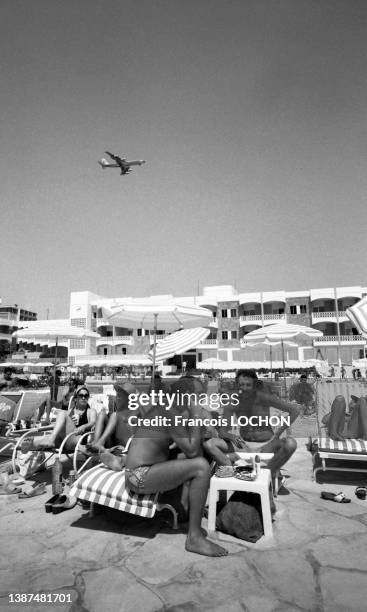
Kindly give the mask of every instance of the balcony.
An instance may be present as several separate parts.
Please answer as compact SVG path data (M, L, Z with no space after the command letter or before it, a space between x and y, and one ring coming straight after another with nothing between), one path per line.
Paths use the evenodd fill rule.
M344 322L349 320L347 316L345 311L340 311L337 313L336 311L328 311L326 312L312 312L311 314L312 320L312 324L320 322L327 320L329 321L336 322L337 320L337 315L338 313L339 320L339 321Z
M257 324L262 325L262 319L266 324L277 323L280 321L286 321L286 314L273 314L264 314L263 318L261 314L251 315L240 316L240 325L248 325Z
M202 340L198 346L195 348L207 348L205 349L217 348L217 339L213 338L207 338L203 340Z
M340 335L340 343L346 345L354 344L361 345L365 345L366 341L362 335ZM314 340L314 346L331 345L338 345L338 336L336 335L328 336L324 336Z
M105 345L114 346L120 344L125 344L132 345L133 343L133 337L131 336L108 336L106 337L101 337L96 340L96 345L98 346Z

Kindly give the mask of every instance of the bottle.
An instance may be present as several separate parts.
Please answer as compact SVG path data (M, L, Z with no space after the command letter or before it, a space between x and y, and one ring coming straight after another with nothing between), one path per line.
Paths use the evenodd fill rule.
M257 478L260 474L261 468L260 461L260 457L261 456L257 455L255 457L255 470L256 476Z
M62 484L62 466L60 461L58 457L57 457L52 467L52 491L53 495L61 494L63 489Z
M76 474L75 470L70 470L69 473L69 486L71 487L74 482L75 482L76 478Z

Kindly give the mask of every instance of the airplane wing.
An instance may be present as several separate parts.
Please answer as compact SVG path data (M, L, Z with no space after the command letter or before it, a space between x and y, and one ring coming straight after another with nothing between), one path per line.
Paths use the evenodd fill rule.
M125 159L122 158L111 153L107 151L104 152L112 158L116 163L120 165L120 166L125 164Z

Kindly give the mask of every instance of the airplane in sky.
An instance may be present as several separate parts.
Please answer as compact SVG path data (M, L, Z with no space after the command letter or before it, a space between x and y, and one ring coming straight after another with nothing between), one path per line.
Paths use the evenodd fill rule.
M115 155L107 151L105 152L115 163L108 162L104 157L97 162L101 165L102 169L107 168L120 168L122 176L130 172L132 166L139 166L145 163L145 160L137 160L129 161L124 158Z

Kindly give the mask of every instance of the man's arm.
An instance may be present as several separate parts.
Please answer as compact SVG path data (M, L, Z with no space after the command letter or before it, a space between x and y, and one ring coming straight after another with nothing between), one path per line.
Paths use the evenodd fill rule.
M239 434L232 433L230 430L231 428L231 417L235 414L234 410L232 406L225 406L223 413L223 420L226 420L228 424L227 426L223 426L218 428L219 436L226 441L233 442L237 447L242 448L246 448L246 443Z
M267 394L261 391L258 391L257 396L260 402L271 407L277 408L277 409L287 413L290 415L290 425L296 420L300 413L300 411L297 405L293 403L285 401L281 399L274 394ZM287 429L288 425L284 425L280 427L274 435L275 438L277 438Z

